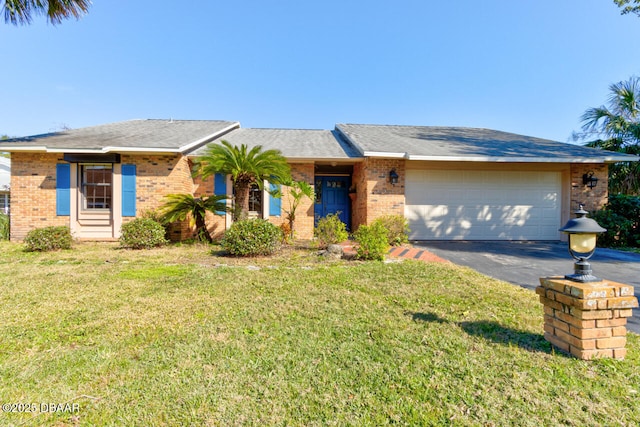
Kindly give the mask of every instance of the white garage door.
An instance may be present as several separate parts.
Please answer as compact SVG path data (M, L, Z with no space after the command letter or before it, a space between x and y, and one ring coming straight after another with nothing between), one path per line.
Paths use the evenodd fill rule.
M419 240L558 240L561 214L561 172L453 170L407 170L405 215L411 229L410 239Z

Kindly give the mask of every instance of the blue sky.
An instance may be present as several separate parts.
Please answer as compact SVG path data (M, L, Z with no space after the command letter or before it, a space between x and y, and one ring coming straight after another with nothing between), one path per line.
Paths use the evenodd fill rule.
M209 119L239 121L243 127L331 129L338 123L393 124L461 126L489 128L566 142L580 127L580 115L588 108L605 104L610 84L640 74L640 18L634 15L621 16L612 0L490 0L428 1L424 0L362 1L238 0L234 1L96 0L87 15L79 21L69 20L54 27L38 16L31 25L17 27L0 22L2 92L0 106L0 135L21 136L138 118Z

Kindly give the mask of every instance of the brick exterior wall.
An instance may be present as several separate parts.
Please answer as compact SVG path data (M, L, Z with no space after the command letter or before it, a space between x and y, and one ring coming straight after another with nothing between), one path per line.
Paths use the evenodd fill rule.
M191 177L191 170L187 158L180 155L122 155L121 160L122 164L136 164L136 199L137 203L136 210L138 216L145 211L158 208L162 204L164 195L176 193L191 193L194 189L193 179Z
M314 201L305 197L302 200L296 211L295 230L295 237L301 239L309 239L313 238L314 221ZM291 164L291 174L294 181L304 181L311 184L314 184L314 166L311 162L307 164ZM218 239L222 238L227 226L225 216L207 213L207 223L209 231L214 239ZM286 216L285 210L288 210L290 205L289 188L285 186L281 189L283 194L282 201L282 208L281 215L277 216L269 216L268 219L273 225L280 226L284 223L288 223ZM214 178L210 177L204 180L198 177L194 181L194 196L205 196L213 194L214 188Z
M295 238L308 240L313 238L314 224L314 201L304 196L295 212L296 216L294 226ZM314 183L314 166L311 162L307 164L291 164L291 173L293 181L303 181L313 185ZM288 223L287 216L285 210L289 210L293 200L289 195L289 187L284 186L282 190L283 195L281 216L278 217L270 216L269 221L278 226L284 223Z
M30 230L50 226L69 226L70 216L56 216L56 163L64 163L63 154L31 153L12 153L12 179L11 240L20 242ZM145 211L157 209L161 204L165 194L192 192L194 187L188 160L180 155L122 155L121 160L122 164L135 164L137 168L136 173L136 216L141 216ZM187 225L181 223L171 234L177 239L185 238L189 233ZM130 221L133 217L124 217L123 223Z
M11 158L11 231L11 241L22 241L30 230L50 226L69 226L69 216L56 216L56 164L62 162L63 154L29 153L12 153Z
M164 202L163 197L168 194L187 193L193 192L194 188L190 165L187 158L179 154L157 155L128 155L121 156L121 163L126 164L136 164L136 217L140 217L147 211L158 209ZM188 220L173 225L170 229L169 235L170 239L176 241L191 237L193 232L188 225ZM125 216L123 224L135 218Z
M11 240L16 241L23 240L29 230L46 226L69 225L69 216L56 216L56 164L63 162L63 154L29 153L12 153L11 184ZM378 217L389 214L404 215L405 197L405 159L394 159L367 158L355 164L351 184L357 191L351 202L352 230L357 230L359 225L372 223ZM141 216L145 211L156 209L162 205L164 195L174 193L192 193L197 196L213 194L213 176L204 181L198 178L193 179L190 161L180 154L162 155L143 155L123 154L121 160L123 164L135 164L137 168L137 210L136 215ZM601 208L607 201L608 168L607 164L572 164L570 173L571 189L569 210L573 212L581 202L589 212ZM296 213L296 238L309 239L313 238L314 218L314 201L304 198ZM293 179L314 183L314 165L310 163L291 165ZM208 214L207 223L213 238L221 238L227 226L225 216ZM173 241L193 237L193 230L186 221L172 228L170 236ZM591 189L582 184L582 175L591 171L599 180L597 186ZM278 226L287 221L284 210L281 216L268 217L270 221ZM389 172L393 168L399 176L398 184L392 186L389 180ZM289 207L288 190L285 186L283 190L282 208ZM123 223L130 221L131 217L124 217Z
M354 165L352 180L352 188L356 191L350 195L351 201L351 215L352 225L351 223L352 230L356 230L361 225L367 223L366 200L367 202L366 191L367 186L366 183L365 162L359 162Z
M363 162L354 164L353 183L357 190L355 200L352 205L352 227L354 231L362 224L369 225L377 218L384 215L404 215L405 199L405 159L390 159L366 158ZM393 168L399 176L398 183L393 186L389 181L389 173Z
M222 238L226 229L226 215L218 215L207 211L206 218L207 229L214 240L218 240ZM214 194L214 175L204 180L199 177L194 178L194 197L207 197ZM195 229L191 230L192 236Z
M572 164L570 173L571 187L570 217L575 216L571 213L578 208L579 204L583 204L586 211L592 212L601 208L607 203L608 195L608 165L604 164ZM592 189L583 184L583 175L592 172L598 179L597 185Z

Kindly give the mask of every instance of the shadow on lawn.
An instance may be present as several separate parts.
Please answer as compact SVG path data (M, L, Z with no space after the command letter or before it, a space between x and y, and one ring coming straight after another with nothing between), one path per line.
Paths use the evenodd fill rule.
M461 322L457 324L468 334L475 336L480 336L486 339L500 344L515 345L532 352L538 352L551 353L551 344L545 340L543 335L509 328L492 321L474 321L472 322Z
M465 331L469 335L481 337L499 344L508 345L516 345L528 351L535 352L551 353L551 344L545 340L542 334L538 334L506 327L494 321L483 321L456 322L455 324ZM453 323L433 313L413 312L404 313L411 316L414 321L418 322L441 323Z

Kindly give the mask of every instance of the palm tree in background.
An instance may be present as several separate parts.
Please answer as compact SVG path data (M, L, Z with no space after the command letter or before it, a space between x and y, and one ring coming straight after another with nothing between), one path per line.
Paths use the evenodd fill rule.
M189 217L190 219L190 227L195 225L195 229L196 238L201 241L212 242L212 238L206 226L206 211L221 215L226 212L226 195L214 195L207 197L195 197L190 194L170 194L164 197L166 201L159 210L161 215L161 221L166 224L176 221L183 221Z
M583 125L583 133L577 136L582 139L599 138L586 144L589 146L629 154L640 155L640 78L634 76L628 80L610 85L610 95L607 105L588 109L581 118ZM610 193L638 194L640 190L640 162L620 162L609 166L609 189Z
M239 148L222 139L221 144L209 144L204 155L194 161L194 174L199 175L204 179L217 173L230 175L234 191L234 201L233 220L247 219L249 210L249 193L252 185L257 185L261 190L265 180L271 183L277 184L290 180L290 168L285 158L279 150L262 150L262 146L258 145L249 150L244 143Z
M91 0L0 0L5 19L5 23L11 23L15 25L31 23L33 14L39 14L46 15L48 21L54 25L60 23L64 19L74 17L78 19L87 12L91 4Z
M640 16L640 0L613 0L621 9L621 14L633 13Z
M282 183L282 184L289 187L288 198L287 196L288 205L282 207L289 225L289 234L288 238L292 240L294 237L295 231L294 227L296 218L296 213L303 198L315 199L315 192L313 187L305 181L298 181L288 180ZM276 190L274 195L282 199L283 195L282 190Z

